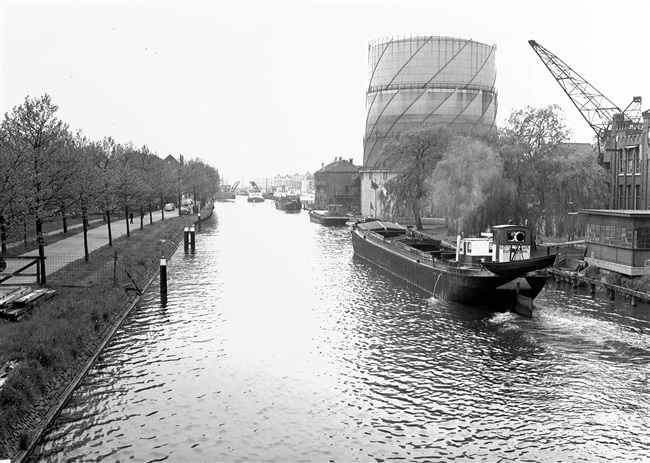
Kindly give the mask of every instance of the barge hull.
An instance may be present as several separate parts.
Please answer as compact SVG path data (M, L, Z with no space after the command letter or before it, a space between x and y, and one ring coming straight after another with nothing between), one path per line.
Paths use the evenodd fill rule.
M472 273L463 271L462 267L458 268L437 268L429 262L422 262L417 255L408 256L391 248L391 245L374 240L371 242L355 230L352 234L354 252L359 256L412 284L436 297L452 302L495 310L517 310L518 302L518 294L532 300L541 292L548 278L548 274L528 275L514 279L506 276L497 276L489 272Z

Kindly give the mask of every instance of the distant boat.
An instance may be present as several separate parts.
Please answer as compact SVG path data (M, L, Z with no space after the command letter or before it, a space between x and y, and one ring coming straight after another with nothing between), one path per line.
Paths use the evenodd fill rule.
M256 187L252 187L249 191L249 192L247 200L249 202L264 202L265 200L260 189Z
M437 297L449 301L494 310L512 310L523 315L532 316L533 301L543 288L549 276L545 268L553 265L556 255L539 258L531 258L532 233L529 227L521 225L501 225L492 227L492 232L475 238L458 238L455 246L394 223L374 219L356 222L352 227L352 240L355 254Z
M286 195L275 198L275 205L276 209L291 212L300 211L302 206L300 198L298 195L290 194L291 195Z

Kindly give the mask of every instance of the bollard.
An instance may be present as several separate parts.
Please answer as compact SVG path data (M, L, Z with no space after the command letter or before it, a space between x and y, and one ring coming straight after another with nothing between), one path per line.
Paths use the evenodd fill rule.
M637 297L633 295L631 297L631 305L634 307L638 306L637 305Z
M160 289L161 295L166 295L167 291L167 278L166 259L164 255L161 257L160 266Z
M198 222L197 220L198 227L198 231L201 232L201 214L199 210L198 215Z
M194 227L191 227L190 230L190 241L191 251L195 251L195 232Z
M184 229L184 249L187 250L189 245L189 229L190 228L186 227Z
M610 300L615 300L615 290L610 288L611 289L607 289Z

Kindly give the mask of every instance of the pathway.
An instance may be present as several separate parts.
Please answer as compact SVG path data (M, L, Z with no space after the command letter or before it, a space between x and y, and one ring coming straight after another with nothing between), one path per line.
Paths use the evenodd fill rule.
M77 233L66 238L45 246L45 256L57 257L45 261L47 274L51 274L56 271L83 256L84 252L84 242L83 233ZM87 232L88 251L92 252L108 244L108 225L104 224L91 229ZM14 277L0 285L0 296L13 290L17 286L36 282L35 277ZM126 235L126 221L123 219L111 222L111 230L113 240ZM0 273L0 278L18 269L26 263L12 260L7 262L7 268ZM140 228L140 216L134 216L133 224L129 224L131 232ZM160 221L163 213L159 210L152 213L153 223ZM38 256L38 251L34 250L25 253L20 256ZM149 214L144 217L144 227L150 225ZM164 213L166 217L176 217L177 211ZM78 224L67 228L71 230L82 226ZM29 273L35 273L35 266L28 270ZM49 233L49 236L61 231ZM18 243L11 246L21 245Z

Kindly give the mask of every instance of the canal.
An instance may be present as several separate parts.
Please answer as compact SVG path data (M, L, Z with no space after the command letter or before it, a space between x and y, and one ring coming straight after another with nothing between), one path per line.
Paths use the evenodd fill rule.
M275 210L272 200L252 205L239 196L236 202L216 204L215 217L203 225L194 255L179 250L168 263L168 303L162 307L157 286L151 287L104 352L32 455L31 461L171 461L470 461L618 461L650 459L650 307L644 303L634 307L550 281L537 301L538 310L533 320L507 313L491 314L433 299L353 255L349 232L345 227L327 228L310 222L306 212L290 214Z

